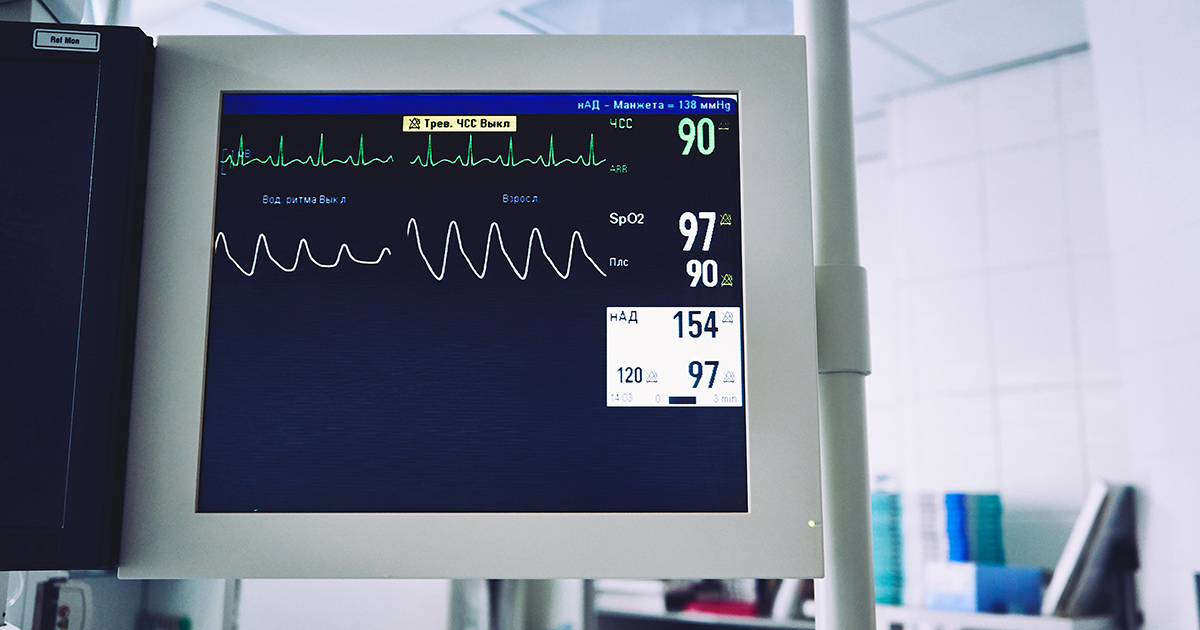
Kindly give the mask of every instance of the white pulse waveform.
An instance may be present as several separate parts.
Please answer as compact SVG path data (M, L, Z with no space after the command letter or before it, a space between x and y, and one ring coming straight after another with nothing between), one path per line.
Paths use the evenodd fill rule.
M441 273L435 272L423 250L416 218L410 218L406 230L406 235L411 234L415 236L419 253L425 261L428 270L435 279L441 281L445 275L452 231L457 239L460 252L477 278L482 279L486 275L492 243L492 232L496 234L500 249L514 273L521 280L525 280L528 275L532 253L533 239L537 237L541 251L557 275L564 280L568 278L571 271L576 239L583 254L601 276L607 276L590 256L587 252L582 236L577 230L572 235L567 263L565 272L561 271L547 252L540 230L536 226L532 229L528 242L524 271L519 271L505 248L500 228L496 222L492 222L489 228L482 270L478 269L464 250L457 222L452 220L447 229L441 269Z
M607 276L588 253L581 234L577 231L573 231L565 272L561 271L547 252L541 232L537 227L532 229L527 246L527 253L523 271L519 270L506 250L499 225L495 222L490 224L482 268L477 268L465 251L457 222L452 220L448 226L440 273L435 271L423 249L416 219L412 218L407 224L406 235L415 235L418 250L432 276L439 281L444 278L448 261L451 233L457 238L459 250L477 278L483 279L487 271L492 243L492 232L496 234L501 252L516 276L523 281L528 276L532 255L533 239L537 238L542 253L556 274L562 279L568 279L572 268L575 245L577 239L582 254L603 277ZM242 266L230 253L227 238L223 232L218 232L214 242L214 252L223 245L227 258L248 278L256 272L260 251L265 252L267 258L281 270L290 273L297 269L302 251L306 253L310 261L318 267L327 269L338 266L342 261L343 254L352 262L363 265L378 265L385 255L391 255L391 250L387 247L382 248L376 260L360 260L354 256L346 243L340 245L337 256L332 263L321 263L315 259L305 238L300 239L292 265L288 267L277 260L271 252L267 238L262 232L257 236L254 255L249 270Z
M343 253L354 263L365 265L375 265L381 262L385 254L391 255L390 248L383 247L378 256L375 260L361 260L354 257L347 244L343 243L339 248L337 256L333 263L325 264L317 261L313 256L306 239L301 238L297 247L295 258L291 267L286 267L272 255L265 234L260 233L256 241L254 256L249 270L247 270L230 254L227 239L223 232L218 232L214 244L214 251L224 242L225 252L230 261L247 277L252 276L255 272L259 256L260 250L265 251L267 258L281 270L290 273L295 271L298 266L302 249L306 252L310 261L315 265L322 268L332 268L337 266L342 260Z

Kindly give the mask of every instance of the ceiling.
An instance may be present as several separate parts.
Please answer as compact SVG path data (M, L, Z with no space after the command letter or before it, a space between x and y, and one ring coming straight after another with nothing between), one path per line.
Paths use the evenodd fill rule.
M151 34L354 33L607 33L752 34L792 33L792 0L458 0L442 0L437 3L389 0L341 0L335 4L324 0L131 0L132 20ZM888 98L1087 48L1087 34L1082 0L849 0L855 115L864 119L878 114Z
M879 109L886 99L896 95L968 78L1087 48L1087 33L1082 0L850 0L852 61L855 112L860 116Z

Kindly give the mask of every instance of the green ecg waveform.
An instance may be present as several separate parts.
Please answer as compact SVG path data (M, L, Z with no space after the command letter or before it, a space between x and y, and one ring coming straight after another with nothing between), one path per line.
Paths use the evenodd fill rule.
M504 167L514 167L526 164L540 165L546 167L556 167L567 164L591 167L602 165L607 159L596 159L595 152L594 134L590 137L587 155L580 155L576 157L559 159L555 158L554 138L551 134L547 154L529 158L515 158L512 139L510 135L507 154L501 154L494 157L475 158L473 151L473 136L469 136L467 152L451 158L434 159L432 141L433 135L430 133L425 156L415 156L409 163L425 167L431 167L448 164L471 167L481 164L498 164Z
M325 159L323 134L320 134L319 146L316 154L301 158L284 159L284 138L281 134L277 154L273 156L261 157L247 157L244 147L244 136L239 136L239 146L237 151L226 156L221 159L221 164L231 167L241 167L253 164L264 164L276 167L286 167L298 164L321 167L337 164L341 165L364 166L375 164L394 163L393 156L389 155L385 158L376 157L368 158L364 156L364 142L361 134L357 156L349 155L344 158Z

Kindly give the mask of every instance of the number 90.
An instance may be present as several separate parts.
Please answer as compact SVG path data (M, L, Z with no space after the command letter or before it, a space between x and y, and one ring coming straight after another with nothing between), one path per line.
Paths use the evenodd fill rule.
M706 287L716 287L718 280L718 265L716 261L712 259L702 261L693 258L686 263L686 269L688 274L692 279L690 286L695 287L702 281Z
M712 120L706 117L694 122L689 116L680 120L678 127L678 132L680 139L686 142L681 155L688 155L691 150L694 145L702 155L709 155L715 150L715 126Z

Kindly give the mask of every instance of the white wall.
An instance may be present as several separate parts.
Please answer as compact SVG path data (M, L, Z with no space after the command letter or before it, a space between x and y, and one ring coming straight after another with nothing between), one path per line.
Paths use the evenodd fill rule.
M872 338L876 372L868 382L872 473L896 476L905 490L1001 491L1009 513L1005 523L1010 561L1051 562L1090 478L1135 482L1140 490L1141 597L1149 628L1195 628L1198 624L1194 575L1200 568L1200 420L1200 149L1200 5L1193 0L1086 0L1091 51L894 100L887 109L887 149L859 165L863 257L871 278Z
M450 589L450 580L282 580L257 579L242 580L237 623L238 630L297 630L333 628L384 628L400 630L446 630L448 622Z
M904 491L1000 492L1005 502L1005 540L1009 563L1053 567L1089 485L1096 477L1124 481L1129 475L1109 248L1090 54L1079 53L895 99L886 107L887 148L857 165L863 261L869 272L873 373L867 382L871 473L891 476Z
M1200 568L1200 419L1200 217L1200 4L1193 0L1087 0L1086 7L1095 68L1100 135L1113 250L1112 264L1129 428L1128 441L1134 478L1141 489L1139 523L1143 567L1139 580L1148 629L1198 628L1194 575Z

